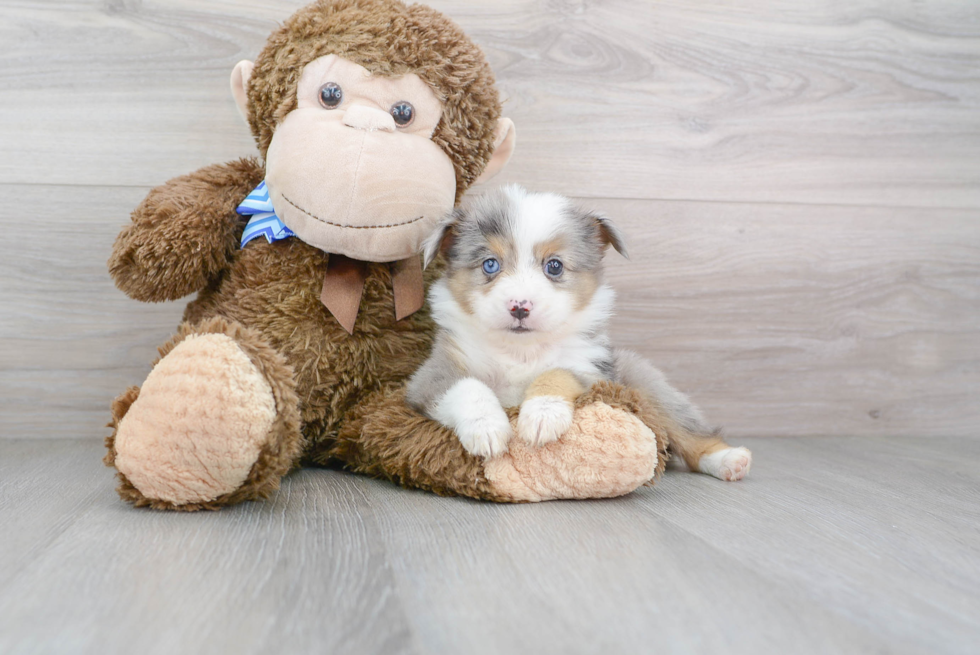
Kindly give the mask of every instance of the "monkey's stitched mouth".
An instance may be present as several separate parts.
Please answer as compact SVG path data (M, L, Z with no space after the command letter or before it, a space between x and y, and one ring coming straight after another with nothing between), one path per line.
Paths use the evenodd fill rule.
M424 219L424 216L419 216L416 218L397 223L359 226L355 225L346 225L330 221L319 217L302 208L282 193L282 198L295 208L306 215L320 222L331 226L348 229L383 229L407 225L418 222Z

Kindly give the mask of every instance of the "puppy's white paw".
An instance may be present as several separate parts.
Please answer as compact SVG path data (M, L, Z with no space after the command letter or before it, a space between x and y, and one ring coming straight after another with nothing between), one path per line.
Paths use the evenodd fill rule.
M492 390L484 383L474 378L464 378L455 383L439 400L434 409L433 417L445 425L454 429L463 447L473 455L489 458L506 452L508 443L513 434L509 419Z
M469 417L457 424L455 431L463 447L471 454L486 458L490 458L505 453L508 449L508 444L513 434L510 422L502 411L499 415L493 414Z
M541 446L554 441L560 437L571 427L573 420L573 405L564 398L557 396L537 396L522 402L517 424L517 430L519 437L533 446Z
M750 451L742 446L737 448L726 448L701 457L698 468L700 472L711 475L722 480L733 481L740 480L748 474L751 466L752 456Z

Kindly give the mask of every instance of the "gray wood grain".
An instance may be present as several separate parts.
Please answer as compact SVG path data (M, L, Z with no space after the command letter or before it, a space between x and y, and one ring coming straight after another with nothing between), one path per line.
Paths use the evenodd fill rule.
M657 493L672 494L674 489L643 490L637 497L610 502L551 503L523 511L504 511L481 505L450 505L381 487L379 502L392 508L381 527L397 573L412 605L429 608L431 615L416 617L424 641L436 652L538 653L542 652L625 653L666 652L861 652L883 643L894 649L898 644L838 618L831 610L811 602L805 588L775 584L761 571L735 563L727 554L636 504L640 495L658 504ZM440 517L435 521L418 521L419 512ZM440 579L447 567L453 574L449 581ZM737 527L729 522L727 534L732 538Z
M975 436L980 415L980 235L974 211L760 204L593 200L586 202L617 220L628 236L631 261L609 255L610 279L620 295L612 332L617 342L649 357L733 436L842 434L863 435ZM185 302L150 305L129 300L113 286L104 266L115 234L146 189L0 185L9 205L0 207L0 222L15 224L19 215L12 207L31 206L33 234L0 262L0 435L20 437L91 437L104 435L110 400L129 385L142 383L157 350L177 326Z
M915 209L594 200L589 202L620 222L628 236L630 262L610 254L611 279L620 294L612 331L617 342L649 356L702 405L709 415L736 435L975 435L980 421L980 225L976 212Z
M179 514L129 509L114 496L111 473L98 462L103 450L97 440L0 440L0 645L3 653L389 653L649 653L760 653L971 653L980 639L980 439L840 438L745 439L757 458L750 477L737 485L671 470L654 486L617 500L509 506L442 498L335 471L309 469L289 476L273 499L209 513Z
M24 237L0 262L0 388L5 395L0 402L0 434L9 437L18 435L91 437L104 434L108 402L129 385L141 383L162 344L178 325L185 303L147 304L134 302L115 289L105 266L115 235L148 189L28 185L1 187L11 204L0 207L0 225L12 231L23 225L22 206L32 207L29 238Z
M104 436L110 398L144 378L156 350L178 323L184 303L141 305L116 292L104 269L114 235L149 187L198 167L255 152L229 95L227 76L237 60L255 57L270 30L305 1L7 0L0 8L0 223L7 240L0 275L0 653L172 653L809 652L970 653L980 641L980 404L980 7L967 0L862 0L851 3L612 1L433 0L485 47L520 135L517 155L499 179L585 198L619 222L630 236L632 262L613 262L610 276L620 295L615 339L648 355L756 456L751 477L737 486L678 472L622 500L510 507L436 497L333 471L307 470L291 475L271 501L191 516L131 510L117 499L98 439L53 439Z
M655 497L643 497L641 502L668 521L679 524L746 567L760 571L767 580L806 590L807 597L850 621L875 631L881 629L884 613L891 615L887 630L904 648L918 652L941 652L947 649L975 650L980 619L980 489L976 481L980 444L975 440L895 438L857 439L846 438L767 440L754 446L754 487L733 489L731 497L718 502L704 494L705 479L690 475L689 486ZM750 526L735 540L729 532L733 525Z
M403 606L395 596L392 575L369 507L360 491L348 476L331 476L312 471L297 475L298 486L289 486L271 502L242 505L229 512L189 514L136 511L120 502L113 491L112 473L99 462L101 448L96 441L52 442L41 452L24 442L5 440L0 448L0 509L5 527L0 543L0 653L125 653L277 653L281 652L380 653L415 653Z
M622 299L614 333L621 343L649 355L734 435L855 434L970 435L980 416L978 269L980 186L980 14L972 3L865 0L847 5L638 3L446 1L434 4L457 19L487 49L521 133L518 154L502 180L583 196L621 221L631 237L634 260L612 271ZM108 401L122 389L143 379L159 345L177 324L183 303L148 306L129 301L113 289L103 269L114 234L149 186L197 167L254 151L227 91L227 74L237 59L254 56L274 25L303 2L179 2L7 2L0 9L0 161L0 228L21 236L0 261L0 435L56 437L102 435Z
M431 3L456 19L486 49L521 135L519 150L504 177L576 195L603 197L957 207L980 208L980 7L969 1L862 0L856 3L740 3L537 1L479 2L444 0ZM240 3L192 0L113 2L7 2L0 10L0 182L146 186L210 163L253 152L252 142L231 101L227 79L236 60L255 57L269 31L302 1Z

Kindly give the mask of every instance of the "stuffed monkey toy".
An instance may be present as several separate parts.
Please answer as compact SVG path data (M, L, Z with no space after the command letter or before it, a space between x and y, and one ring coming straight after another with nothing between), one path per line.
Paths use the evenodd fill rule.
M439 272L439 264L423 272L419 252L423 238L474 182L487 179L503 167L515 146L514 126L502 113L494 79L481 51L453 22L431 8L388 0L321 0L300 10L273 33L255 63L239 62L232 74L232 92L253 133L261 157L209 166L151 190L118 236L108 265L116 286L135 299L152 303L196 293L175 336L167 342L142 386L130 388L114 401L105 461L118 470L120 497L138 506L185 510L208 509L269 496L289 470L306 465L334 465L436 493L510 502L617 496L648 482L663 468L666 439L679 429L656 403L622 386L602 382L578 399L574 426L558 441L537 449L515 442L508 454L486 461L466 453L453 432L413 411L404 402L404 382L428 355L434 332L423 289Z

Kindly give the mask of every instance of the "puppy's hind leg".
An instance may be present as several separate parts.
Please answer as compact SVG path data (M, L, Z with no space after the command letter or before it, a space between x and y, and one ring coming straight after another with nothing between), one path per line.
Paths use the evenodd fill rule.
M751 451L743 447L731 447L719 436L694 434L682 428L668 435L670 450L681 457L691 471L703 473L727 481L737 481L746 476L750 470L752 458Z
M747 475L751 466L752 455L748 449L742 447L732 448L720 437L718 432L710 429L696 406L682 393L670 385L663 373L637 354L627 350L617 349L614 354L617 381L644 392L667 416L671 425L666 434L671 452L681 457L691 471L708 474L723 480L734 481L741 479Z

